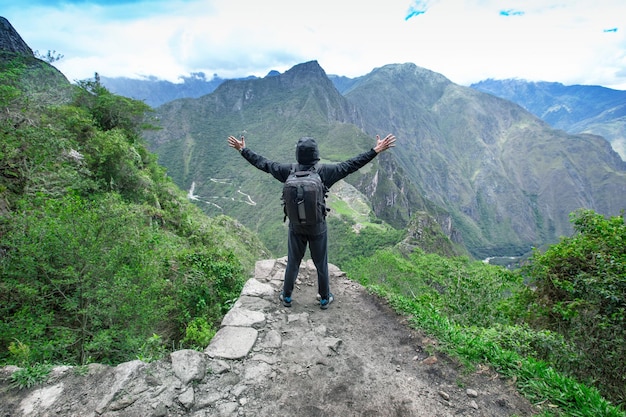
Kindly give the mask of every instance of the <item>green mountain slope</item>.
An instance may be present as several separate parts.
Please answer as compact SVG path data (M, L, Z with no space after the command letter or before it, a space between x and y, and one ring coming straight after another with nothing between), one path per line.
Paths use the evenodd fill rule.
M60 73L46 63L20 51L3 50L0 59L0 285L0 362L29 366L34 363L86 364L90 362L115 363L158 355L171 348L205 346L259 258L270 255L258 238L240 223L226 216L208 217L186 199L186 195L165 174L140 137L148 105L109 93L95 78L72 85ZM8 34L0 30L0 46Z
M626 165L602 138L589 135L569 135L562 131L551 129L547 124L515 104L450 82L443 76L410 64L384 66L363 78L345 95L350 102L359 106L367 131L378 129L393 131L400 138L398 151L394 155L413 183L418 186L426 198L445 208L450 212L470 251L477 256L520 254L534 246L555 241L560 236L572 233L567 214L580 207L591 208L606 214L616 214L626 206ZM382 96L386 100L371 100Z
M192 192L200 206L209 214L227 214L236 218L260 235L267 245L278 254L285 254L284 224L280 199L281 184L252 167L237 153L226 146L226 136L245 134L247 146L270 159L281 162L295 161L295 144L301 136L312 136L317 138L323 162L339 162L371 148L376 139L363 133L354 123L359 117L354 106L350 106L336 90L316 61L299 65L284 74L256 80L233 80L224 82L213 93L197 99L186 99L173 101L157 108L155 122L163 129L145 134L147 140L176 183ZM395 226L404 226L410 217L410 207L424 207L423 199L401 175L395 183L389 175L378 175L380 161L375 161L346 180L362 191L376 181L378 185L374 200L383 201L386 195L405 203L392 205L392 215L383 218Z

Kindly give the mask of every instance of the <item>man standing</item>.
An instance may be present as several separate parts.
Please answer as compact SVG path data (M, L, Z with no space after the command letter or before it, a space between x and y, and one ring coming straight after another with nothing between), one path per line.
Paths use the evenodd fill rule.
M318 292L321 298L320 303L321 309L327 309L334 299L329 287L327 243L327 227L325 219L314 225L304 225L289 223L288 242L288 256L283 287L280 298L285 307L290 307L292 302L292 294L301 261L304 256L308 243L312 260L317 270L318 280ZM383 140L377 134L376 139L377 143L372 149L346 161L335 164L318 164L320 159L316 141L309 137L303 137L298 142L296 148L297 171L306 171L317 165L316 170L327 190L335 183L361 168L374 159L381 152L395 146L396 137L389 133ZM257 168L271 175L283 184L292 172L292 164L273 162L247 148L245 144L245 139L243 134L239 140L233 136L228 136L228 145L239 151L248 162Z

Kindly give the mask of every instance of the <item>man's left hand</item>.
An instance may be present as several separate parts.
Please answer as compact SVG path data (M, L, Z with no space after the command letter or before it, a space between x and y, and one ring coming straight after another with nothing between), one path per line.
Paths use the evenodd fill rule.
M379 135L376 136L377 142L377 144L373 149L378 153L382 152L390 148L395 146L396 137L392 134L388 134L385 138L381 140Z

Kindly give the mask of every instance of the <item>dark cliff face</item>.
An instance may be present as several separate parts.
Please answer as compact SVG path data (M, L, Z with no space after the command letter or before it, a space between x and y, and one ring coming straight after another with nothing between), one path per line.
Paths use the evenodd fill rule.
M32 49L28 46L6 18L0 16L0 51L6 52L10 52L23 55L34 56Z

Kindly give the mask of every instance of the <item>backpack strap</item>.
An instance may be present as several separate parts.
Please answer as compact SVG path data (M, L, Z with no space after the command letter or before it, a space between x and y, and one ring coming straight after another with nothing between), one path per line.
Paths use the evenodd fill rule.
M296 163L292 163L290 171L290 175L294 174L296 172L298 164ZM283 222L286 222L287 216L287 212L283 202L283 207L284 215Z

